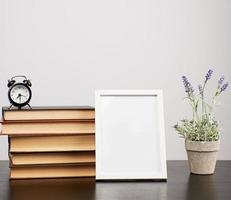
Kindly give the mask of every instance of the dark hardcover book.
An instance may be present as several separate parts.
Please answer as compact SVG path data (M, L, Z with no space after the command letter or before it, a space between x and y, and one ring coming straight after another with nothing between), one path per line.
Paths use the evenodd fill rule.
M39 136L10 136L10 143L9 148L10 146L9 152L12 153L24 153L41 152L39 153L46 152L76 152L95 151L95 137L92 133L92 135L63 135L55 136L57 135Z
M19 166L38 165L48 165L52 164L55 165L76 164L88 164L95 163L95 152L94 150L92 151L77 151L57 152L37 152L17 153L9 153L10 162L10 166L15 167Z
M3 107L2 110L2 115L3 121L18 121L22 120L26 121L35 120L91 120L95 118L95 114L94 107L88 106L45 106L41 107L37 106L38 107L32 107L31 109L26 107L21 109L13 108L9 109L8 107Z
M10 178L13 179L22 179L43 178L54 178L75 177L95 177L95 164L87 164L85 165L57 165L37 166L33 166L15 167L11 167L10 174Z

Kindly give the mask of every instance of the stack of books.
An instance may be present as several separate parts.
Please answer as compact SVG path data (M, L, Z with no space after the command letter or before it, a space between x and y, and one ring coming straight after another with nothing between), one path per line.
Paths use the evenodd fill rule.
M75 177L95 177L95 115L94 108L90 107L35 107L31 109L23 109L19 110L15 109L9 109L4 107L2 111L2 134L8 135L9 141L10 179L42 178Z

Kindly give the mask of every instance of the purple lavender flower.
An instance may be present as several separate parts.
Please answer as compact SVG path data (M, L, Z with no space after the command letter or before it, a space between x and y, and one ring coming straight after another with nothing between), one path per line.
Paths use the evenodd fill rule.
M191 95L193 95L194 90L192 85L191 84L188 80L186 76L182 76L183 83L185 88L185 92L188 93L189 97Z
M207 82L210 78L211 80L211 78L213 71L214 70L209 69L205 77L207 79L205 81Z
M190 83L190 91L193 95L194 92L194 89L192 85Z
M189 82L186 76L182 76L183 83L186 90L188 89L188 86Z
M219 85L222 85L224 81L225 77L223 76L222 75L218 82Z
M219 92L222 92L226 90L229 85L228 82L226 83L221 87L221 91Z
M202 96L203 94L203 89L201 84L199 84L198 87L199 92Z

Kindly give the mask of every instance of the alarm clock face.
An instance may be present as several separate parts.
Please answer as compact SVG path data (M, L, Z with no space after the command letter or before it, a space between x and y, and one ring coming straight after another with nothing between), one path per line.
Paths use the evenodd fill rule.
M20 83L13 85L9 92L9 98L11 102L13 105L21 107L25 105L30 101L31 97L31 91L29 87L28 86L21 83Z

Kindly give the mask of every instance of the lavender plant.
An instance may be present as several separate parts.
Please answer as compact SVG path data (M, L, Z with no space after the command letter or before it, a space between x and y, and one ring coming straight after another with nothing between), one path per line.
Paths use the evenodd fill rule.
M208 82L211 78L214 71L210 69L205 76L203 84L198 84L198 92L195 91L192 85L189 81L186 76L182 76L183 83L185 90L187 96L185 97L189 102L191 106L192 110L192 120L184 119L177 123L174 127L180 136L186 139L189 139L193 141L215 141L219 140L219 132L220 132L218 124L214 116L213 110L217 103L217 99L229 86L228 82L224 83L226 77L222 76L218 81L218 85L210 103L205 100L205 92L206 86Z

